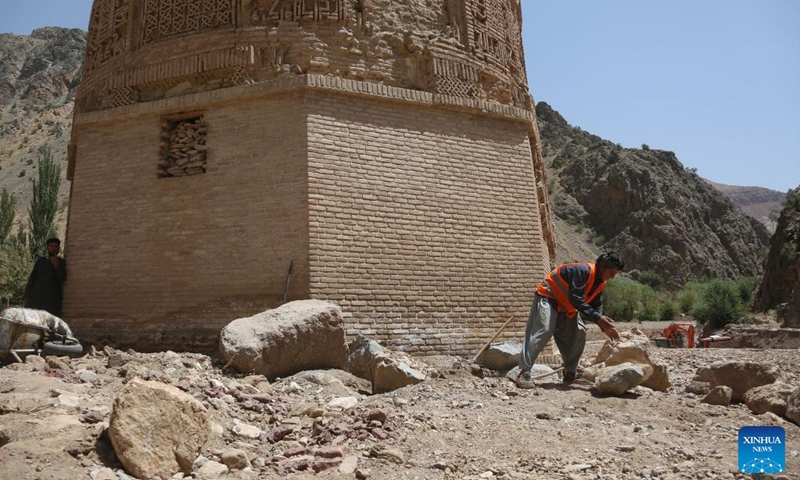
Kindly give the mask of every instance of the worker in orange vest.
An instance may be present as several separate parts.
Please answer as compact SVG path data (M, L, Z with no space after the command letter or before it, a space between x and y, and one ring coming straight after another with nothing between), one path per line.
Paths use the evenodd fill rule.
M520 372L516 380L517 386L521 388L535 388L530 371L536 359L550 339L554 337L563 360L564 368L563 380L568 384L578 378L578 364L585 347L586 339L585 318L594 321L607 336L613 340L619 340L619 333L616 328L613 319L601 313L602 293L607 281L613 278L624 269L624 263L620 256L614 252L607 252L600 255L593 264L585 263L571 263L560 265L547 275L537 287L524 338L520 363Z

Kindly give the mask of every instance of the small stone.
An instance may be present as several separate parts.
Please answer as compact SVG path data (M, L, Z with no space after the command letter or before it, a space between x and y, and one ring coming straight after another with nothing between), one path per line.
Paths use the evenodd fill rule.
M622 445L615 447L616 450L622 452L632 452L635 450L635 446L629 445Z
M340 473L349 475L354 473L356 471L358 463L358 457L354 455L349 455L344 458L339 466L338 470Z
M440 470L446 470L448 467L448 463L442 460L439 460L433 464L431 468L437 469Z
M365 468L357 468L355 472L355 477L359 480L364 480L368 479L371 473L371 469Z
M232 429L233 433L241 437L254 439L259 438L262 432L260 428L253 426L245 424L237 424Z
M349 397L342 397L336 398L330 401L326 406L330 409L347 410L355 407L358 403L357 399L351 396Z
M239 449L228 449L223 452L221 456L222 462L231 470L242 470L250 466L246 452Z
M382 424L386 422L388 418L388 412L383 409L375 409L370 411L367 417L368 421L378 421Z

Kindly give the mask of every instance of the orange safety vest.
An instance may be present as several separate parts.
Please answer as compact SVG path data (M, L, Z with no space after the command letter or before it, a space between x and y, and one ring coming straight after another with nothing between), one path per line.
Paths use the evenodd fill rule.
M581 263L563 264L556 268L545 277L544 281L537 285L536 294L556 300L558 312L566 312L567 318L574 318L578 312L569 300L569 284L561 276L560 271L562 267L576 265L580 265ZM585 303L589 303L602 292L606 285L606 282L601 282L595 290L591 291L596 275L596 264L591 264L583 263L583 265L588 265L590 269L590 274L584 291Z

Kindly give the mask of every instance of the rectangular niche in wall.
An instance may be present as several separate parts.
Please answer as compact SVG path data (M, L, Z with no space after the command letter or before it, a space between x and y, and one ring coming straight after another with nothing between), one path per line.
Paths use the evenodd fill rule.
M207 136L207 129L201 114L174 119L168 118L161 119L160 150L160 158L158 164L158 178L187 176L201 174L206 172L207 154L206 140Z

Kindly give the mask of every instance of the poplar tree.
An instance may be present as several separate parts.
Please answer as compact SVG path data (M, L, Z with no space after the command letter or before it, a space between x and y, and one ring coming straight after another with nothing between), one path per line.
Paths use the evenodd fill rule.
M0 196L0 246L5 244L11 230L15 216L15 211L16 199L4 187Z
M29 224L28 247L32 259L42 254L47 239L55 236L54 220L58 205L58 192L60 184L61 167L53 158L52 152L49 146L45 145L39 149L38 160L38 180L33 180L33 193L29 210Z

